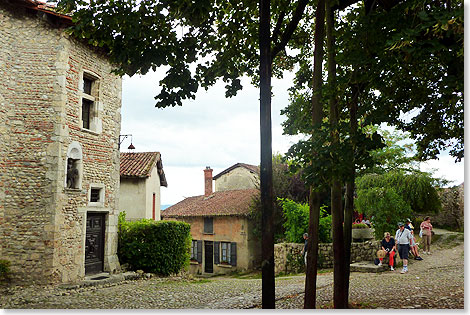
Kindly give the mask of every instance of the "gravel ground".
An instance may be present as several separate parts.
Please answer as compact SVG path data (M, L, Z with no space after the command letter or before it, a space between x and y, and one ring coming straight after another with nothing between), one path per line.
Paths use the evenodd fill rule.
M261 300L261 279L248 279L215 277L209 279L155 278L133 280L82 288L66 289L55 286L41 286L13 287L0 289L0 308L7 309L179 309L235 309L260 308ZM394 272L372 273L351 272L350 285L350 302L363 308L464 309L464 246L461 242L458 246L435 248L432 255L423 255L424 261L411 261L408 274L400 274L400 269ZM304 275L276 278L276 309L297 309L303 307L304 289ZM317 276L317 308L331 308L333 276L331 272ZM387 300L383 298L384 294L392 298ZM407 293L398 293L399 290Z

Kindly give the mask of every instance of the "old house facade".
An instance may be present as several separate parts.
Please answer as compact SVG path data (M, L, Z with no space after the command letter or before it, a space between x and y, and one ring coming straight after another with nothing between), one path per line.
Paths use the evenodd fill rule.
M224 170L218 174L213 177L214 182L215 186L215 191L222 191L231 190L246 189L259 188L259 167L253 165L242 163L237 163L232 166Z
M104 53L72 38L63 30L72 23L70 17L58 14L45 3L33 0L0 1L0 122L0 258L10 260L13 280L31 283L66 283L83 279L85 275L103 271L114 272L120 270L117 254L117 229L119 178L119 158L118 145L120 128L121 88L121 78L111 73L112 67Z
M119 209L126 212L126 219L130 220L149 219L160 220L161 194L161 186L167 187L167 183L162 163L161 154L157 152L120 153L120 186Z
M205 194L200 196L189 197L162 212L162 219L169 220L179 220L190 224L192 238L190 272L194 274L226 274L231 272L252 270L260 266L261 254L261 243L252 218L251 213L254 200L259 196L259 190L255 188L227 190L212 192L212 170L208 167L204 170Z

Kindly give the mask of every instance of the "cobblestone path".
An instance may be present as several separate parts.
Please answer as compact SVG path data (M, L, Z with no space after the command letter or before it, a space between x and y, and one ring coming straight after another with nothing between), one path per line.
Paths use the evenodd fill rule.
M62 289L56 286L45 286L12 287L8 289L0 289L0 308L7 309L126 309L175 309L179 308L196 309L230 309L259 308L261 303L261 279L240 279L216 277L217 278L187 280L179 278L153 278L145 280L129 280L118 283L75 289ZM366 308L425 308L464 309L464 245L461 243L454 247L434 248L432 255L423 255L424 261L411 261L408 274L400 274L399 270L393 272L373 273L351 273L350 302L359 303ZM276 278L276 308L285 309L303 308L304 288L304 275ZM333 276L331 272L317 276L317 307L331 307ZM383 295L391 297L386 301ZM407 294L398 294L399 290Z

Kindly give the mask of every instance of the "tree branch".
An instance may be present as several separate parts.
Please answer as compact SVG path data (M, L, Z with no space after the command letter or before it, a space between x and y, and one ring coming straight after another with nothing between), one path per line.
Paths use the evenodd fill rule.
M304 10L309 0L299 0L298 4L295 11L292 19L288 25L285 31L281 35L281 39L279 43L272 49L271 55L272 61L277 54L285 48L292 35L297 27L298 24L303 15Z

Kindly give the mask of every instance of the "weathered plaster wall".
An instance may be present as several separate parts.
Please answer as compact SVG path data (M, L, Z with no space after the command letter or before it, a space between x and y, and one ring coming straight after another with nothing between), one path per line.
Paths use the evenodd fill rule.
M146 218L153 218L153 196L155 193L155 220L160 220L160 206L161 208L160 199L160 179L156 167L154 167L149 178L147 178L146 197Z
M117 144L120 129L121 79L110 73L111 67L104 56L73 40L44 16L2 3L0 7L0 74L2 78L0 85L1 104L0 143L0 179L2 187L0 191L0 250L3 258L11 260L14 279L31 282L68 282L78 280L84 276L85 215L90 211L106 213L105 270L113 271L119 268L116 254L117 242L117 206L119 185L119 156ZM80 82L84 71L92 71L99 79L99 117L102 122L102 131L97 133L82 130L80 116L81 107ZM80 189L66 189L66 158L69 145L74 141L80 143L83 153L83 171ZM88 196L92 183L103 185L105 191L103 204L99 207L88 204Z
M120 184L120 188L119 211L126 211L126 220L139 220L146 217L146 179L140 178L122 178Z
M251 172L247 169L242 167L237 167L229 172L214 180L215 184L215 191L237 190L242 189L248 189L255 188L259 187L259 176Z

